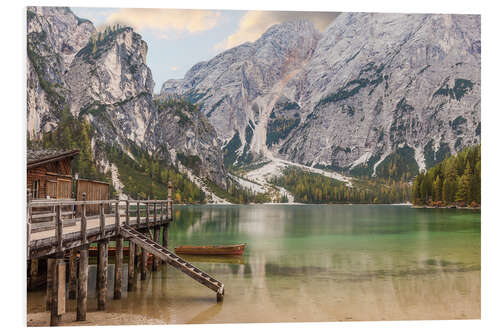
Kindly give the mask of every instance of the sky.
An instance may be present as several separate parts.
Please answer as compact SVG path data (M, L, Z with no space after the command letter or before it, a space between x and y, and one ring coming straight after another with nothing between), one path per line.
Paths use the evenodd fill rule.
M166 80L183 78L185 74L192 66L201 61L206 61L225 50L246 42L252 42L259 38L262 33L274 24L304 18L308 19L315 24L316 28L321 31L325 29L338 14L334 12L301 12L277 11L204 10L104 8L71 7L72 11L79 17L91 20L98 29L102 29L106 26L118 23L124 25L133 27L148 44L147 64L151 69L155 83L155 90L157 94Z

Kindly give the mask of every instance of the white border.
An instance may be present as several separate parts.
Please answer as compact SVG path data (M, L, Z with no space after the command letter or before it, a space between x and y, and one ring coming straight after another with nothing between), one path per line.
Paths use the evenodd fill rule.
M1 135L3 181L1 190L2 214L2 233L7 240L3 239L1 252L3 268L1 276L2 296L0 301L3 328L26 328L25 302L26 296L24 253L25 232L24 227L25 142L26 124L25 97L26 74L25 65L25 5L66 5L88 7L130 7L175 8L289 10L435 13L469 13L482 15L482 107L483 178L482 241L482 320L462 321L359 322L355 323L269 324L180 325L143 327L149 331L193 332L204 329L211 332L247 332L264 329L300 331L309 330L326 332L332 330L353 332L394 332L451 331L457 332L492 331L495 326L500 326L497 319L500 314L498 301L500 277L498 267L500 224L494 210L500 186L496 172L500 165L497 143L500 143L497 127L500 123L499 90L500 77L498 69L500 62L497 32L500 31L498 12L492 1L454 1L450 0L388 1L335 1L309 0L300 2L255 0L247 2L220 0L197 1L193 0L173 0L169 1L137 0L69 0L63 1L27 1L2 3L2 75L0 81L2 85ZM135 331L140 328L135 326L123 327L93 327L100 331ZM80 327L74 330L89 329Z

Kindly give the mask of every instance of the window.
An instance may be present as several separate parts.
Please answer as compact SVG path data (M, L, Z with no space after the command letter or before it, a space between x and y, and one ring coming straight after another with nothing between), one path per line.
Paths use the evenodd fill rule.
M38 180L34 180L32 184L32 198L34 199L39 198L39 189L40 181Z

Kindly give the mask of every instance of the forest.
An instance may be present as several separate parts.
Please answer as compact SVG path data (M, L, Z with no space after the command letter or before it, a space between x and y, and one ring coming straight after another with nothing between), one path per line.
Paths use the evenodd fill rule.
M124 185L124 192L135 199L158 198L167 198L168 181L172 181L174 189L173 198L175 203L205 203L205 194L192 182L184 175L179 172L165 161L157 160L135 145L130 145L130 153L134 156L134 160L120 148L110 145L104 145L100 153L105 155L108 160L116 165L120 174L120 180ZM92 151L91 141L94 134L94 129L86 120L73 117L66 108L63 109L59 125L56 129L43 135L39 140L28 140L27 145L31 149L44 148L71 149L79 149L81 153L74 158L72 168L74 174L78 173L80 178L105 181L111 185L111 198L117 193L112 184L111 174L109 170L105 171L98 164Z
M364 179L352 180L354 186L349 186L345 183L325 176L305 171L295 167L289 167L284 170L282 176L271 179L271 183L285 188L293 194L296 202L321 204L334 203L367 203L374 204L403 203L410 201L410 186L406 182L387 179Z
M432 206L443 207L447 206L470 207L479 207L481 203L481 145L466 148L460 152L455 156L451 156L440 163L431 168L427 172L418 174L413 184L413 188L412 192L413 204L417 206Z

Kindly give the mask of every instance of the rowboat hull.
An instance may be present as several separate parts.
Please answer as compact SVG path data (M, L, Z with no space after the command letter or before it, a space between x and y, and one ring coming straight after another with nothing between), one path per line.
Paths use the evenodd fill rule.
M210 246L179 246L174 249L177 254L203 255L243 255L246 245L247 244L239 244L237 245Z

